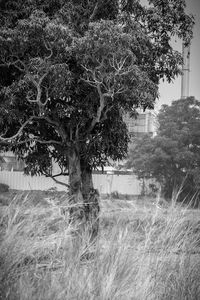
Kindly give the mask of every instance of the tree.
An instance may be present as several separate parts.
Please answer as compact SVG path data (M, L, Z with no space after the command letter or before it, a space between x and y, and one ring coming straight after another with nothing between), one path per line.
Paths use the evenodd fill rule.
M200 102L191 97L190 98L173 101L171 105L163 105L158 115L159 128L158 135L154 138L152 138L148 135L136 140L129 156L128 163L135 171L139 178L154 178L161 184L165 196L169 198L172 197L173 189L183 187L178 200L191 200L195 195L198 196L200 189L200 182L199 178L200 172L200 135L199 131L200 125Z
M111 159L122 159L126 155L128 144L128 135L126 127L123 121L123 113L129 111L134 114L137 108L153 108L154 102L158 95L158 81L165 78L169 81L179 74L182 61L181 54L173 50L169 42L172 36L176 34L184 40L186 44L190 42L192 35L193 18L184 13L184 1L150 1L150 8L143 7L138 1L108 1L104 0L94 1L59 1L55 6L53 1L10 1L8 6L4 5L1 15L2 28L0 32L0 67L3 75L0 84L0 128L2 149L10 149L26 162L26 172L33 174L44 174L55 179L58 174L52 174L52 158L61 166L61 174L69 174L69 189L71 197L73 203L86 203L81 209L76 210L76 219L87 215L90 189L93 189L92 178L92 170L98 166L103 166Z

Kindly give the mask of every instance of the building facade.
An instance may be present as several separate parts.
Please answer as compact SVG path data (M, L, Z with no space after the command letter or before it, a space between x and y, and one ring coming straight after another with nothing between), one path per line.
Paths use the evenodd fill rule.
M15 171L22 172L24 168L24 162L21 160L17 160L13 152L4 152L0 153L0 171Z
M131 139L135 137L144 135L145 134L149 134L153 136L155 136L158 128L157 117L156 118L157 115L155 111L146 110L144 113L141 109L139 112L138 110L138 114L137 118L131 117L130 116L128 112L124 117L124 120L126 123Z

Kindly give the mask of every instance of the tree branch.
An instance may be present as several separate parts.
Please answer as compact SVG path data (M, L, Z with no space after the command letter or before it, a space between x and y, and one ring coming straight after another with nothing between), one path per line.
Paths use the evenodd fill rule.
M3 63L0 66L8 66L8 67L12 65L16 67L19 71L23 72L26 71L27 68L23 61L17 56L12 55L8 57L8 60L12 60L8 62L7 61L2 59ZM21 66L18 65L20 64Z
M52 120L48 117L42 116L31 116L28 120L24 122L17 132L17 133L10 137L4 137L6 133L0 136L0 141L7 142L11 143L10 142L18 137L19 137L23 130L27 125L32 123L35 120L45 120L51 125L59 131L60 124L57 122ZM44 141L38 140L38 142L43 143L49 143L50 145L50 141ZM53 141L53 140L51 141L60 145L62 145L62 143L58 141ZM61 134L60 131L59 134Z
M47 140L49 141L44 140L40 140L36 138L36 139L33 140L41 144L54 144L61 145L62 147L63 143L55 140Z
M109 108L108 106L107 108L103 114L103 118L102 116L101 121L103 121L107 119L107 113L113 108L112 104Z
M37 82L34 77L30 74L27 74L26 76L29 81L34 85L37 91L36 99L31 99L30 97L30 93L27 94L27 101L31 103L36 103L38 104L40 108L45 106L47 103L49 99L48 98L48 92L46 89L46 98L45 102L43 102L41 101L42 93L42 88L41 86L44 79L48 74L48 71L44 73Z
M60 173L62 174L52 175L45 173L43 173L43 175L44 175L49 178L50 178L56 183L64 186L68 188L70 187L68 184L56 179L55 177L60 176L65 174Z
M33 138L30 138L23 141L19 141L15 143L17 143L17 145L22 145L28 142L37 142L41 144L45 144L49 145L47 144L51 145L54 144L62 146L63 144L64 143L54 140L49 140L47 141L43 140L43 141L36 138L36 140L33 136ZM9 141L5 141L3 142L7 145L11 143Z
M52 49L47 43L43 37L43 40L45 47L49 52L50 50L50 54L49 55L45 57L45 61L51 58L53 54L53 50Z
M2 136L0 136L0 141L8 142L18 137L18 135L19 137L25 127L32 121L34 117L30 117L20 128L17 132L17 133L12 136L7 138Z
M89 129L89 132L91 132L95 126L100 120L101 114L105 106L105 103L104 94L102 93L100 83L99 85L98 83L97 88L99 94L100 100L100 104L97 110L96 117L93 118L91 125Z
M69 173L67 172L68 173L64 172L60 172L60 173L53 175L51 175L53 178L61 176L69 176Z
M90 22L92 22L95 17L96 14L98 9L98 1L97 1L92 13L89 19Z
M57 128L60 126L60 123L51 119L50 117L46 116L39 116L34 118L39 119L41 119L45 120L54 127Z

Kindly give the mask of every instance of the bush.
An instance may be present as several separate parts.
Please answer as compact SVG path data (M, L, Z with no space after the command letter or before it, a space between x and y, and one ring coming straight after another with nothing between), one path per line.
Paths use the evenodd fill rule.
M7 192L8 192L9 188L10 187L6 184L0 183L0 193Z
M119 195L118 191L113 191L111 194L111 198L114 199L119 199Z

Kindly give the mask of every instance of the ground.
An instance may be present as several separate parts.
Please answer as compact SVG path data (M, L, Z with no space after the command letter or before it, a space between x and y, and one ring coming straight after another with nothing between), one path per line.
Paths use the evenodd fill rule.
M101 208L99 236L94 246L88 243L89 238L87 232L80 236L74 235L74 229L69 224L67 214L62 213L68 208L68 198L64 192L48 191L35 191L27 192L11 191L1 195L0 200L0 226L0 278L1 282L0 299L34 299L79 299L111 300L176 299L200 299L200 289L199 285L200 275L200 232L199 211L180 206L175 203L167 209L158 209L153 203L155 199L148 198L123 200L119 199L104 199L100 201ZM85 253L94 253L88 258Z

